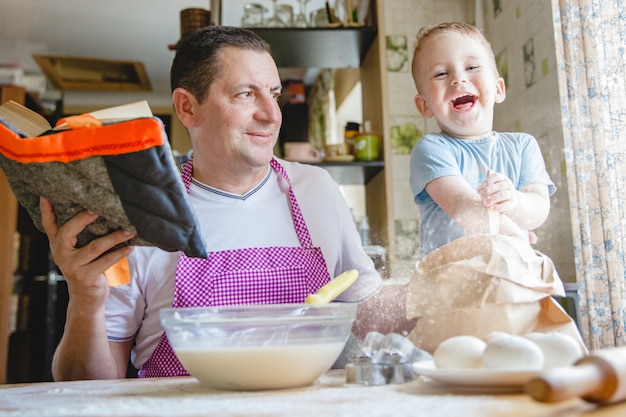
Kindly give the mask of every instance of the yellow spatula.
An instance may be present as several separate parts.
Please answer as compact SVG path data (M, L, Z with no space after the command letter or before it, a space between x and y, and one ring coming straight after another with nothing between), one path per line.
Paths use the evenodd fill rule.
M317 292L306 297L305 302L307 304L314 304L329 303L346 290L355 282L359 275L357 270L353 269L345 272L337 276L328 283L320 288Z

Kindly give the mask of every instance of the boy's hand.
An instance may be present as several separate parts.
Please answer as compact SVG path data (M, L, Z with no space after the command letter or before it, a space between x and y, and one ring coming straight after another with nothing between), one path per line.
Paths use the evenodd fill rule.
M510 179L506 176L500 173L491 171L485 180L480 186L477 191L481 198L482 204L489 209L504 214L509 214L517 207L519 199L519 193L515 188Z
M531 184L523 186L519 190L515 188L511 180L503 174L491 171L485 180L478 188L477 192L484 207L508 216L522 229L531 230L536 229L544 223L550 211L549 188L547 184ZM531 235L529 238L531 242L536 241L536 236Z

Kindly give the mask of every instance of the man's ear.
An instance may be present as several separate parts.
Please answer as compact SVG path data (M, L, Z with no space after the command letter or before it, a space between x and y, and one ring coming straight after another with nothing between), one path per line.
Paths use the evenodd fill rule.
M422 95L418 93L415 97L414 99L415 105L419 113L425 118L429 118L433 116L433 114L428 105L425 99Z
M505 100L506 94L506 89L504 80L502 77L498 77L496 84L496 90L495 103L501 103Z
M174 90L172 94L172 102L178 118L185 127L189 129L195 125L195 113L197 106L197 102L195 98L188 90L179 87Z

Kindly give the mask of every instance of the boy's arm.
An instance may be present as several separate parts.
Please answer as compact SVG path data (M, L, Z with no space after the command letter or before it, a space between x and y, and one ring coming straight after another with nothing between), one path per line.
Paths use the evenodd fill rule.
M512 190L517 197L517 202L514 208L506 214L521 227L530 230L534 229L542 225L548 217L550 209L550 204L548 186L541 184L532 184L517 190Z
M456 222L469 234L490 233L488 209L483 205L481 197L477 191L471 188L467 182L461 176L445 176L436 179L428 183L425 188L432 199ZM523 230L513 221L507 216L500 216L499 229L499 233L519 237L528 242L528 235L527 231Z

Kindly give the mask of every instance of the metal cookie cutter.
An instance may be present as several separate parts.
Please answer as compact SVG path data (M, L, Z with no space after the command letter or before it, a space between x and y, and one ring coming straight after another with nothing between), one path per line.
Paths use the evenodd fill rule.
M346 382L352 384L373 385L400 384L411 381L415 378L411 363L395 361L397 363L373 363L371 358L363 356L363 357L350 358L353 362L346 364ZM393 353L390 358L399 359L399 355Z
M399 384L411 381L417 377L411 365L415 362L433 358L428 352L418 348L407 338L397 333L391 333L384 335L375 331L371 331L366 336L361 347L364 356L352 357L351 362L346 365L346 383L369 385Z

